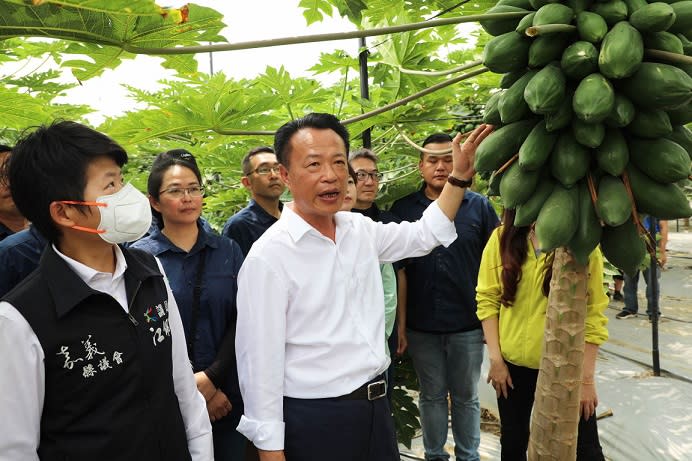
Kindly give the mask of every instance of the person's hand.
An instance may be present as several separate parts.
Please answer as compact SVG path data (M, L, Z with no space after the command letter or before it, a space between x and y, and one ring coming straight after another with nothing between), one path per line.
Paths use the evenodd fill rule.
M202 371L194 374L195 379L197 388L199 392L204 396L205 401L209 402L212 398L217 390L214 384L208 377L204 371Z
M582 384L580 404L580 412L584 419L587 420L595 414L596 408L598 404L598 399L594 381L587 382L583 382Z
M283 450L275 451L269 451L258 449L259 457L260 461L285 461L285 456Z
M466 139L462 144L461 142L462 134L458 133L454 138L452 142L453 168L452 175L458 179L467 180L472 178L475 174L474 163L476 150L478 146L494 129L493 125L482 124L475 129Z
M667 262L667 254L665 250L660 252L659 263L661 268L664 268Z
M408 344L405 325L398 325L398 342L397 347L396 354L400 356L403 355L407 348Z
M498 398L501 394L507 399L509 388L513 389L513 383L507 366L503 359L501 358L496 360L490 359L490 369L487 378L487 383L490 383L495 390Z
M211 399L207 403L207 408L209 415L210 421L214 422L224 417L231 411L232 407L231 403L225 394L221 390L217 390Z

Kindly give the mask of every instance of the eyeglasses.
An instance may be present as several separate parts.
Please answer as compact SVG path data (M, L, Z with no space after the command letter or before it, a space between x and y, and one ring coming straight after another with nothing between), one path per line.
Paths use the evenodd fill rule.
M356 176L359 182L362 182L366 181L368 177L374 181L378 181L382 179L383 177L383 173L379 172L372 172L358 171L357 173L356 171Z
M204 188L200 186L193 186L186 188L171 188L164 190L160 191L160 194L166 193L172 197L178 199L183 198L186 193L191 197L202 197L204 194Z
M259 174L260 175L268 175L271 173L277 174L278 175L280 170L278 165L274 166L261 166L250 172L250 174L255 173Z

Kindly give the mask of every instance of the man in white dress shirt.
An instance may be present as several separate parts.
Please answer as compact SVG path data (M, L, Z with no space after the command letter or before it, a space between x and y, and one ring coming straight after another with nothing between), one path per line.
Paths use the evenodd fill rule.
M440 244L449 245L456 237L453 219L473 175L473 159L477 145L492 131L492 127L483 125L473 132L461 147L459 135L454 142L454 169L441 195L416 223L382 224L355 213L339 212L346 188L349 145L348 131L333 115L311 114L283 125L276 133L274 147L281 166L281 177L292 193L293 202L286 205L280 219L253 245L239 273L237 341L238 374L246 409L238 429L258 447L261 460L316 461L399 461L395 434L382 376L389 364L384 343L384 299L378 264L426 254Z
M116 244L142 236L152 223L148 199L130 185L123 185L121 168L127 160L127 154L113 139L75 122L60 122L39 128L19 141L12 155L9 170L11 189L16 205L48 241L37 269L1 299L0 309L0 461L81 460L213 461L211 428L203 397L197 390L188 357L180 313L159 261L144 252L122 248Z

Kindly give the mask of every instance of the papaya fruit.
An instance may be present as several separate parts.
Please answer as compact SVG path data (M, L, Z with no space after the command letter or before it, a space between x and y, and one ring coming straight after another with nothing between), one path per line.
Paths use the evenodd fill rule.
M499 91L490 96L486 102L483 112L483 122L494 125L499 125L502 123L501 120L498 107L498 102L503 92Z
M559 0L529 0L531 7L535 10L537 10L543 6L552 3L558 3L561 1Z
M529 107L524 99L524 91L527 85L536 73L536 71L530 71L525 74L514 83L510 88L503 92L498 101L498 109L502 123L507 124L523 119L529 112Z
M575 233L567 246L572 252L576 260L580 263L586 265L590 254L598 246L602 233L602 229L594 208L591 196L586 181L583 180L578 183L578 207L579 221Z
M692 162L692 131L684 126L680 125L678 126L674 126L672 133L665 137L676 143L685 149Z
M566 0L564 3L568 6L574 11L575 15L584 11L588 10L593 2L593 0Z
M533 68L543 67L554 61L560 59L567 44L571 37L566 34L548 34L546 35L540 35L534 38L530 46L528 54L528 67Z
M558 136L557 132L547 132L545 121L539 121L533 128L521 146L518 153L518 164L523 170L530 171L540 169L546 162L549 157Z
M604 121L608 126L615 127L624 127L630 124L635 117L636 111L634 104L631 101L621 94L616 92L613 108Z
M488 42L484 48L482 57L484 65L493 72L498 73L504 73L518 70L526 67L528 63L528 52L531 41L525 36L514 31L511 31L493 38Z
M503 173L499 173L495 170L491 175L488 182L488 187L487 194L489 197L496 196L500 196L500 188L499 188L501 180Z
M672 125L684 125L692 122L692 103L675 109L671 109L667 110L668 115Z
M681 146L672 140L665 138L652 139L630 138L628 145L629 149L631 162L653 180L663 184L672 183L687 178L690 173L690 160L687 151Z
M632 206L625 185L619 177L608 175L604 175L600 180L598 187L598 193L597 206L598 214L605 224L615 227L624 224L631 215L632 211Z
M503 74L500 80L500 89L509 89L512 85L514 83L526 73L527 69L523 68L521 69Z
M598 71L598 51L595 46L587 41L577 41L565 48L562 54L560 64L563 73L569 78L580 81L585 77Z
M536 220L543 205L552 192L556 183L551 177L542 177L539 181L533 194L523 203L517 206L515 215L514 224L519 227L531 225Z
M662 110L638 110L632 122L625 128L628 132L635 136L643 138L657 138L668 135L672 132L672 126L668 114Z
M629 15L633 14L635 12L642 7L647 5L649 3L645 0L624 0L625 3L627 7Z
M641 65L644 53L643 39L640 33L626 21L621 21L614 25L605 36L602 42L598 59L599 70L602 75L610 79L619 79L631 76Z
M536 12L532 12L521 18L515 29L515 31L520 34L525 34L527 28L531 27L531 26L533 22L533 17L535 16Z
M500 183L500 193L502 198L503 206L509 209L514 209L519 205L525 202L534 192L541 174L540 170L530 171L525 171L521 169L516 161L503 173Z
M589 149L578 143L570 130L566 130L561 132L556 142L550 157L550 166L553 177L565 187L571 187L578 181L586 175L589 167L591 158Z
M674 10L669 4L662 2L654 2L646 5L634 12L630 14L629 20L632 26L641 32L655 32L666 31L676 21L676 14Z
M646 245L631 217L622 225L615 227L604 227L600 244L603 253L607 260L628 275L634 276L643 262L646 255Z
M474 165L477 172L491 172L496 170L506 163L513 155L517 154L519 148L526 138L537 121L536 119L526 119L506 125L494 131L477 147Z
M514 30L523 17L510 17L512 18L500 19L484 19L479 21L482 28L489 34L493 36L498 36ZM499 13L519 13L524 12L529 15L529 10L509 5L496 5L486 11L488 14Z
M570 24L574 16L574 12L569 6L559 3L549 3L537 9L536 14L533 19L533 26L537 26L551 24Z
M545 115L546 131L553 132L559 130L569 125L573 117L572 103L573 95L573 91L567 90L565 97L556 111Z
M524 98L531 111L536 114L546 114L555 112L559 107L565 97L566 81L558 65L551 64L538 71L528 83L524 91Z
M600 123L593 124L584 122L575 117L572 122L572 131L575 138L579 143L586 147L595 148L601 144L605 135L605 126Z
M688 56L692 56L692 41L685 36L684 34L679 33L675 35L677 36L680 41L683 48L683 54L687 55Z
M577 14L576 19L576 24L578 33L580 40L596 44L601 42L609 29L604 19L598 14L592 12L584 11Z
M662 31L643 35L644 45L646 49L658 50L680 54L684 54L684 51L682 41L674 34Z
M669 220L689 217L692 216L692 209L687 198L682 190L678 185L673 183L663 184L652 179L640 170L631 161L626 169L638 212L647 214L662 219Z
M614 0L606 2L597 2L591 5L591 11L598 14L603 17L607 24L611 27L617 23L626 20L628 15L628 8L626 3L621 0Z
M692 31L692 0L686 0L673 3L671 5L676 17L674 22L667 30L674 33L682 33L686 35L686 37L690 38L690 31Z
M577 118L589 123L597 123L603 121L610 113L614 107L615 97L614 91L610 82L602 75L598 73L593 73L582 79L575 91L572 101L572 107Z
M666 64L649 62L643 62L637 71L630 77L622 80L619 85L620 91L637 106L653 109L660 109L667 110L689 105L692 100L692 77L682 70L674 66Z
M606 133L603 142L596 148L594 152L598 166L604 171L611 175L617 176L621 175L629 161L629 150L626 139L619 129L611 128L606 128Z
M535 234L538 241L539 250L546 252L568 244L576 232L579 220L578 209L578 188L574 188L568 189L557 183L541 208L536 221Z

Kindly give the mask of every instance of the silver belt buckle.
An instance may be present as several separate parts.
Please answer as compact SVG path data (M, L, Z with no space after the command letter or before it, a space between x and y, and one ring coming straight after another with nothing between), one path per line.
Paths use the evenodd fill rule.
M371 383L367 386L367 390L368 400L371 401L384 397L386 394L387 389L386 388L386 384L385 380L381 380Z

